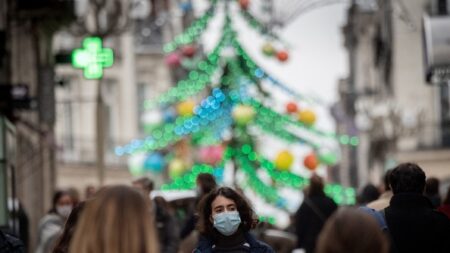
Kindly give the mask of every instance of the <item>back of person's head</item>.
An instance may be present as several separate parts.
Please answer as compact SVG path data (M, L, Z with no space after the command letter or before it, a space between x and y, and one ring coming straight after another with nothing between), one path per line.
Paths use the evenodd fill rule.
M70 253L90 253L97 252L120 253L138 252L141 253L156 253L158 248L155 229L153 225L153 220L150 216L150 211L149 201L146 201L142 194L136 190L127 186L119 185L107 187L99 191L97 195L86 206L80 218L72 241L69 250Z
M151 192L154 188L154 184L152 180L147 177L142 177L133 181L132 183L134 187L145 192L146 194Z
M439 193L439 187L440 183L438 179L433 177L426 179L425 192L425 194L429 196L438 195Z
M197 177L196 181L201 190L201 194L206 194L210 192L216 188L217 186L214 176L208 173L200 173Z
M313 174L310 179L310 183L307 192L308 196L323 195L324 193L323 188L324 190L324 183L322 178L316 174Z
M227 187L221 187L212 191L204 197L200 203L199 208L199 219L197 224L198 230L202 235L207 236L212 236L214 233L214 229L211 217L213 212L212 207L212 203L218 196L222 196L235 202L235 204L241 220L240 228L246 232L253 228L256 225L255 214L248 201L241 195L236 191L231 188Z
M380 195L380 193L377 188L372 184L367 184L362 190L360 194L360 196L358 196L358 202L361 204L366 204L378 199Z
M79 218L81 215L81 213L85 206L85 202L83 201L84 202L79 202L72 210L66 222L62 233L53 251L53 253L67 253L69 250L69 246L76 228Z
M352 208L343 208L334 213L326 223L318 238L316 253L386 253L388 252L388 243L379 226L373 217L359 210Z
M400 193L417 193L422 194L424 190L426 176L424 172L417 164L411 163L404 163L399 165L393 169L389 178L390 184L394 195Z

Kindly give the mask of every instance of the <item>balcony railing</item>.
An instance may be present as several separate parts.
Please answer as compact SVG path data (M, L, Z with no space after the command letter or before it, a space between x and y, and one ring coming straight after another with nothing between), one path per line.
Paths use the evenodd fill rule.
M65 164L90 165L95 165L96 161L96 143L95 139L89 138L76 138L68 136L58 136L57 143L57 162ZM127 165L127 157L119 157L115 155L114 150L115 147L120 144L118 141L113 141L109 140L105 145L105 164L107 168L117 167L121 168L125 168Z

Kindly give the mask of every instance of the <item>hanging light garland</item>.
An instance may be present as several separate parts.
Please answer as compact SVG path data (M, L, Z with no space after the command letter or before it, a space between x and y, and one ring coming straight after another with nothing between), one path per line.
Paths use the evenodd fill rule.
M211 78L218 68L221 50L229 44L229 40L234 36L234 32L226 22L223 29L223 35L215 49L207 56L205 60L200 61L197 65L197 69L190 71L186 79L179 81L176 86L159 96L156 100L146 100L144 103L144 109L153 109L155 106L173 103L178 101L182 101L198 93L211 83Z
M259 163L261 167L266 170L269 175L274 181L277 185L290 187L296 189L301 189L309 184L309 180L288 171L282 171L276 170L275 165L269 160L265 158L261 155L257 153L252 149L250 145L244 145L239 149L231 149L229 152L241 157L245 157L250 161L255 161ZM345 188L340 185L336 184L326 184L324 190L326 194L330 197L337 203L341 205L351 205L355 204L356 193L354 188ZM258 194L265 194L265 192L261 190Z
M178 117L175 121L175 123L168 123L154 129L151 135L144 140L136 140L127 145L115 149L117 155L132 154L138 152L155 150L163 148L179 140L186 135L197 132L209 126L213 122L222 120L222 117L229 115L230 105L225 102L226 98L224 94L220 89L217 88L212 91L212 95L204 99L194 110L194 116L190 117Z
M169 53L175 51L179 46L184 45L190 44L198 40L199 36L203 33L211 18L214 15L216 6L214 1L211 6L202 16L198 18L180 35L176 36L174 40L164 45L163 49L165 53Z
M195 188L196 179L198 175L202 173L206 173L213 174L214 170L214 168L208 165L201 164L199 165L194 165L190 171L186 173L182 176L175 179L174 179L172 183L162 185L160 190L187 190Z

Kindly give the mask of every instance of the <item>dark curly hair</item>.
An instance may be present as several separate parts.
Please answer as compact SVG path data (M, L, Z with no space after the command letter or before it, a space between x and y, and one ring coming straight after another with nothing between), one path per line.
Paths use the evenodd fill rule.
M422 194L424 190L426 180L426 176L424 172L417 164L411 163L403 163L394 168L390 174L389 180L392 190L394 194L403 193L417 193Z
M254 212L247 200L237 192L231 188L227 187L221 187L214 190L207 195L203 198L199 205L199 218L197 226L198 230L203 236L210 237L214 234L214 228L210 218L212 213L212 203L218 196L222 196L229 199L233 200L235 202L238 213L239 212L241 220L240 229L246 232L253 228L256 224L257 220Z

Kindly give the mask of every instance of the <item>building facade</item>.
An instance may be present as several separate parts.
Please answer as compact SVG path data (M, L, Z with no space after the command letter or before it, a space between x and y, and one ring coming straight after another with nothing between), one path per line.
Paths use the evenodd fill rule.
M444 179L450 179L450 171L443 164L450 161L450 145L445 137L450 128L443 110L449 106L448 96L441 86L427 84L425 75L422 19L424 15L434 15L434 9L439 1L421 0L404 1L398 0L393 1L380 0L376 1L353 1L348 11L348 19L343 31L349 58L349 76L339 84L340 90L340 101L335 105L341 115L345 115L345 120L335 116L338 123L338 131L343 132L342 125L355 125L361 143L353 152L342 154L346 158L341 166L341 178L347 177L354 180L345 183L360 187L370 182L378 183L386 170L401 162L416 162L426 170L428 176L435 176Z
M3 92L5 87L11 87L10 98L3 100L5 93L2 94L0 118L0 151L1 155L0 168L1 222L2 228L7 227L20 236L29 249L33 248L36 238L37 225L39 220L48 209L51 204L55 183L55 149L56 145L54 135L55 109L53 60L51 53L51 39L54 33L61 27L73 21L73 1L42 1L38 3L34 1L17 1L8 0L0 2L0 84ZM19 203L28 216L28 228L24 229L14 222L14 218L18 211ZM16 96L25 96L24 104L17 104ZM22 91L17 87L25 87Z
M165 57L162 50L163 45L179 33L184 26L188 25L192 17L192 8L186 10L179 7L178 1L169 1L155 0L153 1L136 1L150 3L150 6L139 6L147 11L136 13L130 12L130 22L123 32L116 35L107 36L103 42L103 47L114 49L115 61L113 66L104 70L104 75L100 82L102 86L101 92L104 104L104 119L103 126L105 138L104 145L105 169L104 182L100 182L96 160L96 107L99 81L90 81L85 79L81 70L67 64L58 66L56 70L57 79L62 83L56 89L56 109L57 115L56 130L58 167L57 185L62 188L67 187L74 187L81 191L89 185L97 186L101 184L120 183L130 183L132 177L128 170L128 156L119 157L114 153L115 147L124 145L135 139L141 139L146 136L141 122L146 115L143 106L146 99L154 98L173 85L173 74L165 63ZM70 51L81 46L83 36L75 36L67 31L63 31L54 38L54 53Z

